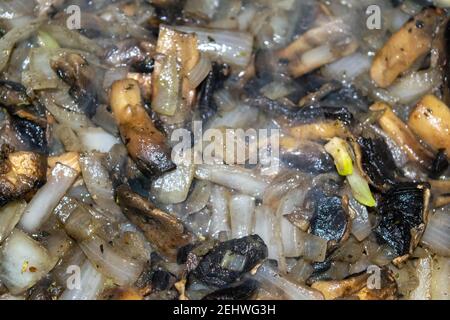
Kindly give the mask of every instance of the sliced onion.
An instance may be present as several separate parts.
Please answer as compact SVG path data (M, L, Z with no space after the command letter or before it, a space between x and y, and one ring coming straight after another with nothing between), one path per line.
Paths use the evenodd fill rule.
M363 73L368 71L371 65L370 58L366 55L358 52L338 60L330 64L325 66L322 70L323 74L333 79L344 80L352 80Z
M431 295L433 300L449 300L450 294L450 258L435 256L433 260L432 276L431 283Z
M116 284L121 285L128 285L133 283L137 280L143 269L143 265L141 262L134 260L122 253L118 251L107 242L96 236L94 236L90 239L79 243L80 247L93 265L97 266L98 270L104 275L113 279Z
M85 114L74 112L69 111L56 104L52 95L46 94L41 94L41 100L47 109L55 118L59 123L66 125L76 132L80 129L85 128L91 126L91 122Z
M281 290L284 294L286 299L293 300L323 300L323 295L318 291L312 289L306 286L292 282L283 277L276 271L266 263L260 266L255 276L255 278L264 283L267 283Z
M79 173L73 169L64 165L57 163L46 183L36 194L29 203L20 221L19 226L24 230L28 232L34 232L38 230L41 225L45 222L61 199L71 186L77 177Z
M214 92L213 97L215 102L218 106L218 108L222 111L229 111L235 108L237 104L235 100L232 96L229 90L225 89L221 89Z
M350 209L355 213L355 217L352 221L351 231L358 241L362 241L370 235L372 228L369 218L367 208L359 203L359 202L352 198L349 201Z
M22 231L15 229L0 248L0 279L12 294L18 294L23 292L35 284L50 271L53 265L46 249Z
M260 89L260 92L265 96L270 99L275 100L280 99L292 93L295 89L296 88L291 87L285 83L278 81L273 81L275 82L271 82Z
M22 83L30 89L34 90L53 89L58 87L59 79L55 72L53 70L50 65L50 60L52 56L52 51L47 48L41 48L31 48L29 55L29 65L28 69L22 73Z
M9 235L21 218L27 204L24 200L19 200L21 201L17 201L9 203L0 209L0 243L2 243Z
M212 19L219 6L220 2L217 0L187 0L185 5L184 7L184 11L189 14L192 14L201 18Z
M177 59L176 55L170 55L168 56L161 57L159 72L155 73L157 77L154 82L154 95L152 105L152 109L156 112L165 115L170 116L174 115L180 103L180 96L181 74L177 63Z
M353 173L347 176L347 180L351 188L353 195L357 201L366 206L373 207L377 204L372 194L369 186L367 181L362 177L357 168L354 168Z
M250 170L241 168L236 166L220 165L208 165L205 164L197 166L195 173L197 179L207 180L239 191L243 193L260 199L269 184L256 175Z
M212 187L210 181L205 181L197 180L195 184L194 188L186 202L185 207L185 213L188 215L198 212L204 208L205 208L209 201Z
M220 60L226 63L238 66L244 68L249 64L251 58L253 46L253 37L249 33L224 30L200 28L199 27L181 26L177 26L176 29L183 32L190 33L194 33L197 35L199 43L198 49L208 55L214 60Z
M3 71L7 64L8 64L9 58L14 47L17 43L26 39L38 30L42 22L41 20L36 20L24 26L19 26L12 29L1 38L0 39L0 71Z
M180 203L186 200L194 177L195 168L193 161L189 161L186 157L185 161L180 161L177 165L176 169L163 175L154 181L152 185L151 191L158 201L164 204L173 204ZM185 154L190 154L190 151Z
M252 231L252 225L254 217L255 203L255 198L245 195L235 195L230 198L229 204L230 215L231 231L231 238L241 238L245 236L250 235Z
M283 255L286 257L299 257L302 253L302 248L300 244L300 237L301 230L295 226L285 218L281 216L281 235L283 246Z
M121 219L123 216L121 208L115 203L113 186L106 168L102 165L101 161L97 155L93 153L85 153L80 156L79 164L80 163L81 170L86 186L94 201L101 209L106 210L106 216L114 220Z
M315 235L300 231L300 242L303 246L302 251L302 257L309 261L318 262L322 262L326 259L327 245L327 241Z
M426 70L414 72L412 74L406 75L397 80L393 85L388 88L389 92L393 97L397 98L400 103L407 104L414 102L425 94L429 92L440 85L442 79L438 71L438 70L433 69L431 70Z
M66 48L81 50L101 56L104 52L103 48L98 45L95 41L88 38L84 36L78 32L59 25L53 25L47 24L42 27L42 30L49 34L52 37L59 43L61 47Z
M203 82L210 72L212 68L211 61L203 54L201 54L200 58L197 64L192 70L188 72L187 77L189 81L191 88L196 88Z
M417 277L419 282L417 287L410 293L409 299L414 300L431 300L431 280L432 264L432 260L429 256L425 258L421 258L416 261L416 271Z
M83 128L78 130L77 134L82 144L85 151L97 151L105 153L110 151L114 145L120 143L120 140L116 137L107 132L103 129L99 127L91 127L87 128Z
M104 288L104 284L105 280L103 275L95 268L89 260L86 260L81 267L80 272L80 279L79 288L66 288L58 300L95 300Z
M267 206L262 205L255 208L255 223L253 229L253 233L259 235L267 246L268 248L268 259L279 259L281 253L280 251L280 247L276 240L274 226L275 219L275 215L271 208Z
M211 191L210 201L211 205L211 218L210 227L209 231L210 235L216 238L220 236L221 233L230 234L229 209L228 205L229 197L229 192L224 188L220 186L214 185Z
M450 212L440 211L432 215L429 221L425 231L421 239L422 243L429 247L434 253L444 256L449 257L450 255Z

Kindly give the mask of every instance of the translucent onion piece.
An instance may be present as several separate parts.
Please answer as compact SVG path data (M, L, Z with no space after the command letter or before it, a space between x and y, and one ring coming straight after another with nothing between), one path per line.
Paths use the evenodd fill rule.
M24 211L27 204L24 200L19 200L21 201L17 201L9 203L0 209L0 243L2 243L9 235L19 221Z
M151 189L152 193L158 201L164 204L173 204L180 203L186 200L194 177L195 165L194 167L193 161L188 161L186 157L185 161L181 161L177 165L176 169L163 175L154 181ZM190 155L190 152L186 153Z
M450 258L435 256L433 259L433 263L431 285L431 295L433 300L449 300L450 294Z
M40 25L41 25L42 21L36 20L24 26L19 26L12 29L1 38L0 39L0 71L3 71L7 64L8 64L9 58L14 47L17 43L26 39L39 29Z
M270 207L262 205L255 208L255 223L253 229L253 233L259 235L264 241L268 248L268 259L279 259L280 255L280 249L281 249L276 240L274 227L275 215Z
M104 275L113 279L116 284L121 285L128 285L135 282L143 270L143 265L142 263L132 259L119 251L107 242L96 236L94 236L90 239L79 243L80 247L93 265L97 266L99 271Z
M431 280L432 264L432 260L429 256L425 258L421 258L416 261L416 272L419 283L417 287L410 293L409 299L414 300L431 300Z
M203 180L207 180L239 191L243 193L260 199L269 184L256 175L250 170L241 168L236 166L218 165L208 165L204 164L197 167L195 172L196 178Z
M203 82L210 72L212 68L211 62L206 56L202 54L196 66L190 71L189 71L187 75L191 88L196 88Z
M186 202L185 207L185 212L187 215L192 214L201 210L208 204L211 192L211 184L209 181L205 181L197 180L195 184L194 188Z
M220 186L214 185L212 188L210 199L211 207L211 220L209 232L213 237L218 237L221 232L230 235L229 209L228 204L229 199L229 195L228 191L224 188Z
M79 289L75 286L79 283L71 283L75 287L66 288L58 300L95 300L103 289L105 280L103 275L95 268L89 260L86 260L81 267L80 272L80 276Z
M161 58L161 68L155 83L155 94L152 105L152 109L156 112L165 115L170 116L174 115L180 102L180 92L179 88L181 83L181 76L177 61L176 55L169 55Z
M94 201L100 208L106 210L106 214L110 213L109 218L114 220L122 218L122 212L120 208L116 203L114 197L114 192L111 180L110 181L108 171L103 166L99 157L93 153L85 153L80 156L79 164L80 163L81 170L86 186Z
M39 280L49 272L52 267L51 259L46 250L37 242L20 230L15 229L0 248L0 279L6 286L12 294L19 294L36 284Z
M374 199L367 181L362 177L356 168L355 169L352 174L347 176L347 180L351 188L353 195L357 201L366 206L371 207L375 207L376 203L375 199Z
M264 283L264 282L269 284L281 290L284 294L286 299L293 300L323 300L323 295L318 291L312 289L306 286L301 285L290 281L283 277L271 267L265 263L260 267L255 275L255 278Z
M322 72L327 76L331 78L341 80L345 79L347 80L351 80L362 74L366 72L370 69L371 63L370 58L366 55L358 52L338 60L324 67Z
M231 197L229 204L230 215L231 229L231 238L241 238L251 234L254 215L255 205L255 200L253 197L245 195L235 195Z
M38 230L41 225L45 222L59 202L71 186L77 177L79 173L73 169L64 165L57 163L46 183L36 194L29 203L20 221L19 226L24 230L28 232L34 232Z
M427 246L435 253L443 256L450 257L450 213L443 211L441 212L436 212L429 220L428 224L424 233L421 240L423 244Z
M119 139L111 134L107 132L103 129L99 127L91 127L87 128L83 128L78 131L77 134L82 144L85 151L97 151L106 153L110 151L114 145L120 143Z
M338 172L341 176L345 176L353 174L353 165L352 158L349 153L348 148L349 148L347 142L340 138L336 137L328 142L324 147L327 152L333 157L336 168Z
M29 65L28 69L22 73L22 83L29 88L34 90L53 89L57 88L60 80L56 74L53 70L50 65L50 60L53 54L49 48L44 48L31 48L29 55Z
M176 29L183 32L190 33L194 33L198 36L199 43L198 47L200 51L210 56L214 60L221 60L224 62L241 67L245 67L249 64L251 57L253 45L253 37L251 34L243 32L238 32L223 30L218 30L195 27L181 26L177 26Z
M359 203L359 202L352 198L349 203L351 208L355 213L355 217L352 221L351 231L358 241L362 241L370 235L372 227L369 218L367 208Z

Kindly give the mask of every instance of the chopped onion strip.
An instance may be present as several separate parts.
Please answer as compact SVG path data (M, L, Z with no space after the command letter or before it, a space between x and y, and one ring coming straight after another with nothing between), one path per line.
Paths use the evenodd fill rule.
M102 274L95 268L89 260L86 260L82 266L80 270L80 279L79 288L75 287L67 288L62 294L58 300L95 300L101 292L104 286L104 278Z
M208 75L210 72L212 68L211 61L203 54L201 54L200 58L196 66L190 71L189 71L187 75L191 88L197 88L204 80Z
M425 231L421 240L424 244L430 248L433 252L440 255L450 257L450 212L437 212L431 216Z
M19 226L24 230L28 232L34 232L38 230L41 225L45 222L59 202L74 182L79 173L70 167L57 163L52 172L46 184L37 192L28 205L20 221Z
M220 59L224 62L241 67L245 67L249 64L251 57L253 45L253 37L248 33L214 29L209 29L197 27L183 26L177 26L176 29L183 32L196 34L199 42L198 49L208 55L214 60Z
M143 269L142 263L131 259L118 251L107 242L96 236L94 236L90 239L79 243L80 247L93 265L98 266L98 270L107 277L111 277L117 285L129 285L136 281Z
M325 146L325 150L334 158L334 162L336 166L338 173L342 176L347 176L353 174L353 165L352 158L348 151L348 146L347 142L340 138L335 137L329 141Z
M377 204L371 192L368 182L363 178L359 172L355 169L352 174L347 176L347 180L351 188L353 195L357 201L366 206L373 207Z

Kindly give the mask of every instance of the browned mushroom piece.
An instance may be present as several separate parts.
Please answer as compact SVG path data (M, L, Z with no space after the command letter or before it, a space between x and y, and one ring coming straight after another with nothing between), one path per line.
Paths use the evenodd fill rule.
M165 137L155 126L152 120L143 107L141 99L141 94L138 81L130 79L117 81L114 83L111 90L110 103L114 116L119 127L120 133L131 157L143 173L151 177L160 175L165 172L175 169L175 165L172 161L170 148L166 144Z
M194 240L194 236L186 229L180 220L173 216L156 208L148 201L132 191L127 187L123 185L117 189L117 195L118 201L125 215L144 232L145 236L156 249L160 253L171 261L175 261L177 255L178 249L190 243Z
M434 33L437 27L443 18L443 9L427 8L419 13L412 19L402 26L402 28L392 35L390 39L385 44L378 52L374 58L370 72L371 77L377 85L384 88L390 85L404 72L409 69L414 62L428 53L431 49Z
M324 296L326 300L343 299L376 300L392 300L397 299L397 292L398 290L396 282L391 272L386 269L376 269L372 273L367 272L338 281L334 280L328 281L318 281L313 283L311 287L320 291Z
M409 118L408 124L412 131L415 133L437 152L440 149L444 149L448 155L450 152L450 110L446 104L433 95L426 95L419 101Z
M369 108L372 111L382 111L383 115L378 119L378 123L383 130L399 147L408 157L411 161L419 163L424 167L428 167L431 163L433 159L432 153L421 144L411 130L392 110L389 105L381 102L377 102Z
M45 183L46 177L47 162L45 156L37 153L20 151L22 152L12 152L4 145L2 148L0 155L0 206L4 205L10 201L25 197L37 189Z

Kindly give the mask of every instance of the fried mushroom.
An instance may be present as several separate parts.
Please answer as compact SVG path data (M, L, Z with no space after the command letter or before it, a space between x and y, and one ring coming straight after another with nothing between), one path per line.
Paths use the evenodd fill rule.
M142 172L150 177L154 176L158 176L168 171L175 169L175 165L171 159L171 153L169 148L166 144L166 138L156 127L142 105L141 95L138 82L134 80L128 79L117 81L113 84L111 91L110 102L114 116L119 127L120 133L130 155Z
M173 216L156 208L149 202L137 194L131 191L128 187L123 185L117 189L117 196L118 202L124 213L129 219L143 231L145 236L156 249L160 253L171 261L176 261L178 249L190 243L194 240L194 236L186 229L180 220Z
M47 164L46 157L37 153L21 151L19 152L11 152L7 147L3 146L0 155L0 207L11 201L25 197L35 191L46 182L46 174Z

